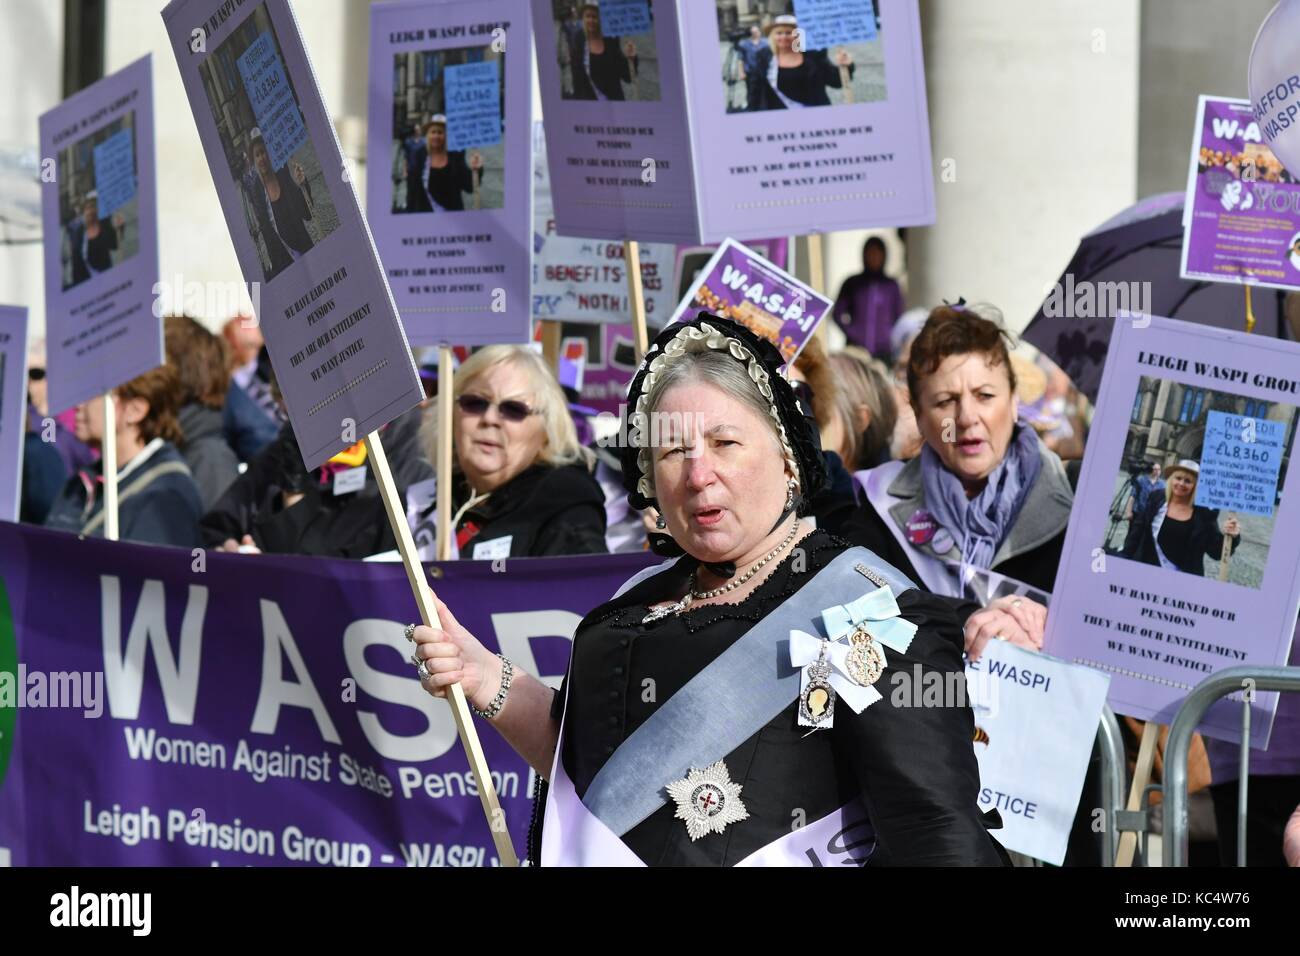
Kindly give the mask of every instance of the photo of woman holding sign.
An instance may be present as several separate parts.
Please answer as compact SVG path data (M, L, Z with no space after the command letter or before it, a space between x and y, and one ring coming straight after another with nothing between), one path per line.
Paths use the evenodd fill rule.
M314 217L305 188L306 176L300 163L287 163L278 170L274 170L269 151L259 129L255 127L251 130L247 151L250 170L244 181L244 190L256 216L271 264L267 281L314 247L314 242L305 224Z
M333 233L341 223L288 71L265 4L261 4L223 39L219 46L199 66L203 87L232 179L242 196L243 218L253 248L268 283Z
M72 268L72 286L113 267L113 254L118 248L118 231L123 224L122 217L116 216L111 219L99 219L97 192L92 190L86 197L82 207L82 215L67 226Z
M1224 521L1220 532L1219 511L1193 504L1201 466L1195 460L1181 460L1167 469L1164 493L1150 495L1144 509L1134 517L1137 533L1133 536L1131 547L1121 556L1137 561L1200 576L1205 574L1205 556L1217 561L1224 558L1224 536L1232 539L1230 553L1236 551L1241 536L1239 520L1233 515Z
M759 50L756 67L764 81L758 88L760 100L757 104L750 103L750 110L790 109L832 105L827 88L843 88L846 78L851 80L855 69L851 54L845 49L837 50L833 63L826 50L797 50L795 40L798 21L793 15L782 15L775 18L766 28L769 44L768 50Z
M568 32L567 41L573 90L565 98L589 100L625 101L622 83L634 84L639 64L637 48L633 40L620 41L620 37L608 37L603 34L599 5L592 3L582 4L579 13L580 30Z
M136 164L133 148L134 110L100 128L58 152L57 183L60 221L63 225L63 239L60 250L61 288L66 290L106 272L135 255L139 246L138 200L135 194Z
M484 169L483 157L478 150L470 150L467 159L465 151L448 151L447 146L447 117L438 113L424 126L424 143L413 154L408 172L405 212L443 212L462 211L466 208L464 198L466 194L473 195L481 187Z

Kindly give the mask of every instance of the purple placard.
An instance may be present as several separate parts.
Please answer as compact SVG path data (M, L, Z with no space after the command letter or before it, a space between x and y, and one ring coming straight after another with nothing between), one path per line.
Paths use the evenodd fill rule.
M780 50L774 54L771 43L783 35L775 29L756 48L742 45L751 25L768 26L774 14L795 14L793 0L767 4L767 14L749 13L735 20L735 3L702 1L690 4L681 28L693 139L694 176L700 205L700 231L705 242L732 236L744 240L772 234L778 220L782 232L798 235L868 227L928 225L935 222L933 175L917 0L880 0L880 30L874 39L823 50L805 49L797 66L781 68ZM847 85L839 63L843 52L852 65Z
M1181 277L1288 289L1300 289L1300 185L1266 146L1248 100L1201 95L1198 105L1196 131L1191 154L1185 205Z
M0 521L19 521L22 467L27 418L27 311L26 307L0 306Z
M612 240L580 239L558 235L549 179L543 123L534 124L533 244L532 312L534 319L597 323L627 324L630 314L624 243ZM673 245L659 243L643 243L639 245L644 304L648 325L661 325L677 300L673 285Z
M780 349L787 362L794 360L831 306L831 301L740 243L727 239L720 246L678 307L670 322L689 321L703 311L725 316L743 324L758 335L769 340Z
M371 8L368 217L410 340L416 345L516 343L529 340L531 245L531 57L529 10L510 0L378 4ZM496 68L501 99L491 110L477 109L470 133L483 143L483 122L490 112L497 123L496 143L464 150L450 149L469 113L448 102L448 88L459 70L482 71ZM426 127L433 116L446 117L446 125ZM481 92L492 84L480 81L469 89Z
M563 0L530 0L535 22L535 36L557 230L563 236L655 242L699 242L699 229L682 67L681 41L676 4L660 2L651 7L653 31L629 36L588 38L599 29L599 18L575 16L590 6ZM627 57L627 44L632 43L633 57Z
M87 539L22 525L0 524L0 669L18 675L25 705L36 675L78 674L76 707L51 696L74 682L49 680L43 707L0 708L0 846L14 866L57 865L493 865L494 847L448 705L421 689L401 628L419 616L401 565L298 557L209 554L204 573L194 573L188 551ZM566 670L571 634L582 617L631 575L661 560L648 554L507 561L459 561L439 565L438 594L472 633L554 687ZM531 813L532 771L491 727L476 724L515 846L522 851ZM158 819L157 834L100 824L116 805L129 825L144 818L144 806ZM324 839L323 858L300 859L305 837ZM248 840L236 839L235 819Z
M42 178L42 209L45 269L47 358L49 410L54 414L104 393L163 363L162 327L154 308L159 278L153 101L151 59L148 55L69 98L39 118L41 154L54 176ZM102 157L113 161L112 175L101 181L95 162ZM117 206L106 215L99 209L99 186L107 187L109 204ZM134 195L124 201L127 160L131 161ZM133 148L122 150L123 136L134 136Z
M1233 665L1280 665L1286 662L1300 602L1300 572L1291 543L1300 540L1300 508L1287 482L1300 402L1300 345L1161 318L1123 313L1117 317L1054 591L1044 651L1112 674L1108 702L1119 713L1168 725L1190 690L1211 673ZM1209 416L1217 410L1279 423L1285 435L1278 492L1266 515L1199 508L1170 526L1164 489L1154 490L1133 512L1158 517L1158 521L1126 520L1137 476L1150 471L1150 465L1202 460ZM1240 739L1240 693L1212 705L1199 730L1224 741ZM1260 692L1252 703L1251 743L1266 747L1279 695ZM1218 533L1234 517L1241 536L1225 568Z
M423 399L418 374L330 119L323 103L288 0L237 3L233 0L172 0L163 16L245 281L252 287L257 313L306 468L314 468ZM268 35L289 90L280 107L295 105L307 130L298 147L277 171L266 140L253 136L254 110L239 67L240 56ZM276 71L263 66L264 77Z

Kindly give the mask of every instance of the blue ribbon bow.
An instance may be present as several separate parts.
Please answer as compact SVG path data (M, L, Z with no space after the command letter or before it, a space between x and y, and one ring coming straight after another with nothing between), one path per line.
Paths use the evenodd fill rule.
M849 603L825 609L822 613L822 619L828 639L834 641L843 637L860 625L875 639L899 653L906 653L918 629L916 625L900 618L901 611L890 587L881 587Z

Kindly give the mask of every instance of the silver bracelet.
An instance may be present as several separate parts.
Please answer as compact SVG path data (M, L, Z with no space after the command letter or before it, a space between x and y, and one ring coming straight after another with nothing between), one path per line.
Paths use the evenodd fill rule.
M471 705L471 710L479 717L486 720L491 720L498 716L504 705L513 679L513 666L510 660L503 655L497 654L502 663L502 669L500 686L496 694L485 710L480 710Z

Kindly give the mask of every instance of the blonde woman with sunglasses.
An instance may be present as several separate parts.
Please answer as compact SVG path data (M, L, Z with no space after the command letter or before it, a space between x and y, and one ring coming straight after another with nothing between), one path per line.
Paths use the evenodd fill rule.
M593 455L580 445L562 389L541 356L524 346L496 345L478 351L456 372L453 417L454 483L452 520L458 556L470 559L493 559L606 552L604 493L592 474Z

